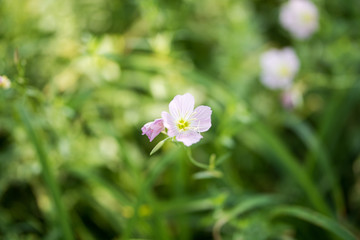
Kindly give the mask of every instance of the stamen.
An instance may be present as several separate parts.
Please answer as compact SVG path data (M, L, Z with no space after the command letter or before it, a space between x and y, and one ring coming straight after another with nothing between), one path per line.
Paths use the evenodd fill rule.
M184 119L180 119L177 123L177 126L180 131L184 131L187 130L190 124L188 121L184 121Z

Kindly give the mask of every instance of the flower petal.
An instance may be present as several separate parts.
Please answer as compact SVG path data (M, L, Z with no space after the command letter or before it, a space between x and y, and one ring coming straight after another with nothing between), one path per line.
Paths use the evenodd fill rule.
M271 89L288 89L292 84L292 78L285 78L277 76L279 75L267 73L263 73L261 76L261 80L264 85Z
M300 65L298 58L295 52L292 48L288 47L282 50L282 54L284 63L286 63L289 67L291 71L291 72L295 73L298 72Z
M192 113L194 109L194 97L189 93L187 93L183 95L178 95L174 97L174 99L170 102L169 106L169 110L172 117L176 120L183 118L185 121L189 118Z
M164 122L164 127L168 129L167 133L169 137L173 137L177 135L178 133L178 128L176 126L174 118L167 112L162 112L162 114L161 115Z
M204 132L208 130L211 126L211 117L212 111L210 107L206 106L200 106L196 108L191 118L191 119L195 119L191 122L191 127L195 128L195 131L200 132Z
M142 130L142 135L146 134L151 142L160 132L164 130L164 128L163 119L157 119L152 122L147 123L143 126L141 130Z
M199 142L202 137L199 133L191 130L189 130L187 131L179 132L177 136L176 135L176 140L184 143L184 145L189 146L193 144Z

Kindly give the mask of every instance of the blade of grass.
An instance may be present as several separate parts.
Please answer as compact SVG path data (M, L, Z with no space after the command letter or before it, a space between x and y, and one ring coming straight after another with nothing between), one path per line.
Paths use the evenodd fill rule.
M344 201L343 199L340 185L336 181L335 171L332 168L333 163L331 161L330 157L336 144L345 124L346 120L359 100L360 83L358 80L352 88L336 92L329 102L326 106L326 109L319 123L320 129L317 134L318 141L321 143L324 150L323 152L329 152L327 160L319 155L319 161L321 165L326 172L327 177L333 176L335 181L333 185L333 196L337 210L337 215L344 216L345 212ZM316 151L309 151L306 157L306 167L308 173L312 173L316 165Z
M86 171L76 169L68 168L69 171L75 175L83 179L87 182L91 183L96 186L97 185L103 189L109 192L109 194L113 196L117 201L120 204L126 205L130 204L130 200L121 192L116 187L116 186L110 183L104 179L102 178L97 174L93 172L88 170Z
M167 213L168 214L175 215L180 214L186 212L190 212L203 211L213 209L217 206L215 202L217 197L218 196L205 196L207 197L199 198L190 197L184 198L180 198L170 201L159 201L157 204L160 212L163 214Z
M338 92L335 92L334 96L329 100L324 113L318 124L319 126L319 130L317 134L319 141L323 143L323 146L327 148L327 150L331 152L335 143L336 143L339 136L343 129L342 127L352 109L356 104L360 96L358 93L360 89L360 82L356 82L353 87L346 90L342 90ZM306 159L307 163L307 168L309 172L312 172L316 164L315 158L312 152L309 152Z
M101 203L91 194L86 191L83 190L79 192L79 194L84 200L85 201L95 209L97 210L99 214L103 216L104 219L106 219L108 225L112 227L118 234L120 234L124 225L124 221L125 221L124 217L116 211L115 211L107 206L105 206Z
M167 223L167 219L160 214L159 213L152 204L154 210L154 214L152 214L152 220L151 218L153 233L153 239L164 240L166 240L171 239L171 235L170 230Z
M274 206L274 204L278 204L282 202L280 200L278 197L265 195L260 195L262 196L255 196L245 200L241 202L232 209L222 214L222 215L217 221L214 225L213 230L213 235L214 239L218 240L222 239L221 236L221 228L228 222L232 219L239 215L257 208L260 208L268 206Z
M303 190L306 194L309 200L316 209L321 212L329 215L331 211L330 210L327 204L304 169L287 149L283 143L276 136L270 129L258 121L252 123L253 129L261 136L263 141L267 148L275 154L276 158L279 162L288 172L291 177L301 186Z
M334 148L334 144L336 144L338 138L343 130L343 127L348 116L353 108L359 100L360 82L358 81L353 87L346 90L342 90L338 92L335 92L333 97L329 100L324 113L318 124L319 126L319 130L317 134L319 140L330 153ZM306 159L306 163L308 172L313 172L316 165L316 159L313 152L308 152Z
M329 149L333 149L334 144L336 144L338 138L343 130L343 127L347 118L352 111L353 107L356 107L358 102L360 98L360 81L357 81L354 86L346 90L336 93L331 102L326 106L328 106L327 110L321 119L319 135L320 140L325 142Z
M311 154L317 158L318 160L326 178L327 178L331 188L332 195L334 200L337 213L341 215L345 212L345 208L343 196L340 185L334 170L331 165L329 157L326 151L309 126L302 122L294 116L288 116L288 125L294 130L307 146L311 150Z
M55 208L57 219L59 221L60 225L63 235L63 239L70 240L74 239L70 226L71 225L66 211L60 196L60 189L56 181L54 174L52 170L46 153L44 149L44 145L40 139L37 135L35 130L32 125L30 115L24 106L18 104L17 108L21 118L23 124L29 138L32 143L37 155L42 168L42 174L53 201L53 204Z
M282 206L276 208L272 211L273 217L281 216L282 215L289 216L301 219L308 222L318 226L338 236L345 240L356 240L356 237L344 227L332 219L326 216L319 213L303 207L293 206Z

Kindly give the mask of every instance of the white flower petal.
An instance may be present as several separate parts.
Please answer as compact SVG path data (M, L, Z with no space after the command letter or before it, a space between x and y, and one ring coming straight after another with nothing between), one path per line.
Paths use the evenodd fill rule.
M290 87L295 76L299 69L299 61L296 54L292 48L285 48L280 50L272 49L262 54L260 60L260 64L262 69L261 80L264 85L272 89L286 89Z
M202 137L200 134L194 131L188 130L189 131L179 132L180 133L176 136L176 140L184 143L184 145L189 146L195 143L199 142Z
M311 1L305 0L290 0L283 5L280 12L280 17L279 15L281 25L291 33L295 37L299 39L303 39L307 38L315 32L318 28L318 11L315 5Z
M204 132L208 130L211 126L211 117L212 111L210 107L206 106L200 106L196 108L191 118L191 119L195 119L191 122L191 127L195 128L195 131L200 132Z
M181 119L187 120L190 116L192 113L194 109L194 97L189 93L187 93L183 95L178 95L174 97L174 99L170 102L169 106L169 110L171 115L175 120Z
M167 136L173 137L177 135L178 135L179 132L174 119L168 112L162 112L161 116L162 116L164 127L168 129L167 134L169 135Z

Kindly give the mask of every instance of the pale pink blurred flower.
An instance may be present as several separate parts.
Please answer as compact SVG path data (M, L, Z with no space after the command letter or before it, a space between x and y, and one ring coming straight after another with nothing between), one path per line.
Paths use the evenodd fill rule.
M262 68L261 80L264 85L272 89L286 89L290 87L295 76L299 69L299 62L298 58L296 54L292 48L285 48L280 50L272 49L262 54L260 60L261 70Z
M164 126L168 129L167 134L171 137L175 137L176 140L184 143L184 145L189 146L193 144L198 142L203 137L199 134L208 130L211 126L211 117L212 111L210 107L206 106L199 106L194 111L194 98L191 94L187 93L183 95L176 95L169 105L169 110L170 114L167 112L162 112L162 117L164 121Z
M306 39L315 32L318 28L318 11L316 6L311 2L307 0L290 0L282 6L280 13L280 22L282 26L286 29L295 37L299 39Z
M142 135L147 135L150 141L150 142L161 132L165 130L163 122L163 119L157 119L152 122L147 123L143 126L141 130L142 130Z
M6 89L10 88L11 84L10 80L5 76L0 76L0 88L2 88Z
M282 97L282 104L284 108L289 109L293 109L302 104L302 94L298 89L292 88L293 89L289 89L283 92Z

